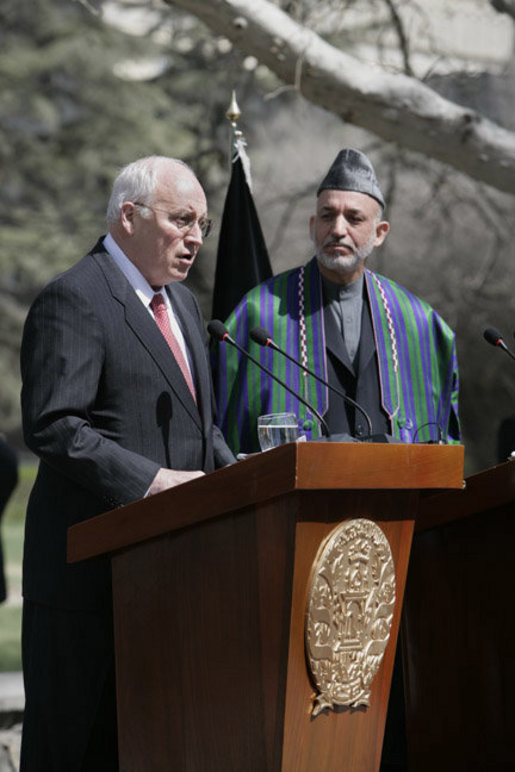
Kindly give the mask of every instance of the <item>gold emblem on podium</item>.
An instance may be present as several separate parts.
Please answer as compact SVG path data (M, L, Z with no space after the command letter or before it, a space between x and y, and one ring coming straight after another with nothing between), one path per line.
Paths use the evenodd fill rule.
M308 600L305 631L306 651L313 682L318 692L312 710L313 717L326 708L333 709L337 706L356 707L369 704L371 685L380 665L389 639L395 601L395 570L389 543L380 527L368 519L353 519L342 524L333 531L321 547L314 565Z

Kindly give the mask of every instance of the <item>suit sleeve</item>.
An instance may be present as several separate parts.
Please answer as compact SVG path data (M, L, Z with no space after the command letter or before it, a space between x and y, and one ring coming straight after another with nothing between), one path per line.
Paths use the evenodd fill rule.
M160 465L121 446L93 424L92 415L106 354L102 325L83 293L56 280L42 292L32 307L26 322L21 348L22 392L22 415L25 440L29 448L54 470L99 496L109 508L143 497Z
M229 465L236 462L236 458L226 442L221 431L218 426L214 425L213 428L213 441L215 464L216 468L218 468Z

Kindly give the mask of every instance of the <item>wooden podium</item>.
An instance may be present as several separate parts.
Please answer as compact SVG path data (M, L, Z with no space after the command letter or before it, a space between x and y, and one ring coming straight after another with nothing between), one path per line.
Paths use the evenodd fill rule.
M406 715L409 769L419 772L499 772L515 768L515 682L514 625L515 462L508 462L468 478L464 491L429 496L421 502L412 549L402 626L405 660Z
M125 772L184 770L201 772L285 770L289 772L343 770L366 772L379 769L388 698L412 537L421 492L462 487L463 453L462 446L313 443L285 445L149 498L81 523L69 529L68 556L72 562L110 553L112 565L119 725L120 767ZM344 520L365 518L379 526L389 542L395 568L396 596L389 641L372 686L369 706L323 709L315 718L311 713L315 689L308 669L305 648L306 603L315 560L328 536Z

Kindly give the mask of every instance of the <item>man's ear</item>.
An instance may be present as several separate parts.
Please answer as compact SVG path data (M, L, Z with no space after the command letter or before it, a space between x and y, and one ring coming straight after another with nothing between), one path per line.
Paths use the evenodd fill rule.
M132 235L134 231L134 220L136 212L136 206L131 202L123 202L120 212L120 224L123 229L127 234Z
M380 221L376 227L376 237L374 242L374 246L377 247L381 245L384 241L389 231L390 227L389 223L386 221Z

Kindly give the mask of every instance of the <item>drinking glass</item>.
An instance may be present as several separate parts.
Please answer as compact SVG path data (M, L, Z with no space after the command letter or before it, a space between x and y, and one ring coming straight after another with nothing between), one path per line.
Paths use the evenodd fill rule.
M297 415L290 413L275 413L259 416L257 420L257 428L259 442L262 452L285 443L296 441L299 436Z

